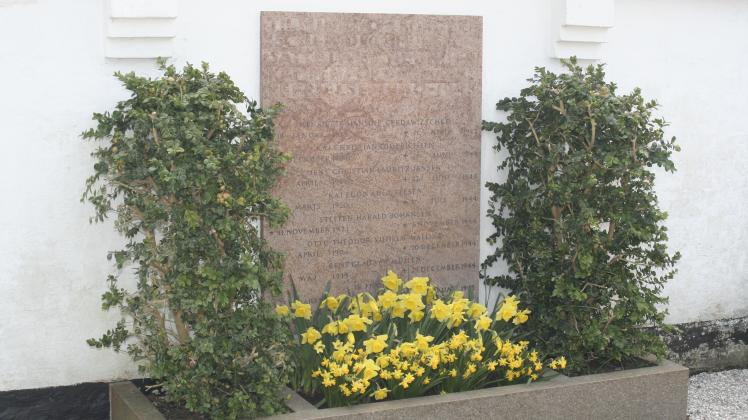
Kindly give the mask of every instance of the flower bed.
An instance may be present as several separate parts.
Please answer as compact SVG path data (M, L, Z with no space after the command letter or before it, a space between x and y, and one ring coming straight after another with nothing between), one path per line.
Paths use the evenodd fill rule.
M516 327L529 319L530 312L520 308L517 297L508 296L490 312L485 305L469 300L460 290L440 297L427 277L416 277L405 283L391 271L381 279L384 287L376 297L368 293L335 296L323 295L315 306L299 301L295 291L288 306L278 306L276 312L287 320L297 339L293 353L296 365L291 386L321 407L338 407L368 402L452 393L539 379L545 366L564 369L567 363L563 356L553 359L532 350L529 343L516 333Z
M394 419L413 417L452 419L479 418L619 418L625 412L627 418L683 419L686 411L688 370L674 363L650 358L648 367L582 376L568 377L553 370L565 368L566 360L563 356L553 358L538 354L516 331L516 327L525 323L531 314L522 308L517 298L508 296L489 310L482 304L470 301L458 290L441 299L427 278L417 277L405 283L390 271L382 280L385 287L376 297L368 294L331 296L325 293L315 305L301 302L294 291L288 305L277 306L276 313L288 322L296 340L293 355L296 368L290 384L297 392L286 389L286 400L291 413L268 417L277 420L308 419L355 419L365 416L370 419ZM143 395L130 383L112 384L112 419L137 418L163 418Z
M496 418L509 419L532 418L583 418L606 419L618 418L645 419L682 419L686 417L687 399L688 369L668 361L661 361L656 366L569 378L563 375L559 375L547 381L543 381L448 394L362 404L354 406L323 409L317 409L296 394L289 391L289 407L294 412L267 418L277 420L326 419L351 420L363 418L374 420L410 418L438 418L442 420L473 418L487 419ZM131 419L163 419L154 415L152 406L130 381L111 385L112 401L112 420ZM124 392L130 404L114 404L114 400L121 401Z

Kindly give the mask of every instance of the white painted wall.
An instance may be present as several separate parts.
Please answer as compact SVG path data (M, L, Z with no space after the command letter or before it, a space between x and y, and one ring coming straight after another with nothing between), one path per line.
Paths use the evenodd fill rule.
M77 134L91 126L90 113L108 108L127 94L110 75L117 69L157 75L152 60L105 59L105 0L0 0L0 390L31 388L134 376L135 370L125 356L89 349L84 340L105 330L117 317L100 312L100 299L110 267L104 254L121 243L110 224L88 225L91 209L79 202L84 180L91 170L90 145L82 143ZM663 207L670 213L671 245L683 253L679 276L665 289L671 300L669 322L682 322L748 315L748 175L748 130L745 116L748 106L748 2L740 0L616 0L614 26L607 31L608 43L602 51L610 76L625 90L640 85L646 96L658 98L684 151L676 156L679 172L659 178L658 189ZM511 1L394 0L368 1L219 1L179 0L176 35L171 44L175 63L209 61L215 70L226 70L250 97L259 97L259 10L460 14L484 16L484 57L483 118L498 119L493 105L500 98L517 93L536 64L558 69L557 61L551 58L559 28L553 14L559 0ZM497 178L491 137L484 135L483 182ZM480 228L485 237L491 229L485 220ZM490 251L483 245L482 256Z

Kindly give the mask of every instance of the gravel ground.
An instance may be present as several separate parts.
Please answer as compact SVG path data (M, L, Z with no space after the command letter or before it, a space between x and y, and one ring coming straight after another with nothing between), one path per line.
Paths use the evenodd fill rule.
M688 402L688 414L690 420L729 420L748 419L748 369L738 369L712 373L703 373L693 376L689 379Z

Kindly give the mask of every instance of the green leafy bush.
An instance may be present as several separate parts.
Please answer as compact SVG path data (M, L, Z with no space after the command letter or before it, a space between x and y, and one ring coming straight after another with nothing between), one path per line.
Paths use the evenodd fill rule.
M116 229L128 240L124 249L109 253L119 271L132 266L137 278L137 289L133 291L119 286L117 276L109 276L109 289L103 296L103 309L120 308L124 319L99 339L88 340L91 346L120 349L124 346L147 374L161 384L168 398L192 410L218 419L271 414L285 410L276 390L288 381L286 346L290 340L287 329L262 297L280 291L281 257L261 238L256 221L263 219L277 225L286 219L289 210L269 192L287 157L273 147L273 118L277 108L264 110L246 98L225 73L212 74L205 63L200 69L187 64L181 73L161 62L164 77L149 79L131 73L115 75L131 93L130 99L118 103L113 112L93 114L97 127L83 133L83 137L104 143L94 151L94 174L88 179L83 197L95 207L95 221L102 221L114 211ZM237 108L238 103L247 105L247 115Z
M488 238L498 249L482 263L483 278L488 284L506 287L519 295L533 313L526 327L537 334L541 350L568 356L573 371L582 372L604 368L612 363L619 364L649 352L662 356L665 349L661 339L642 326L664 327L665 312L657 309L668 300L660 295L663 286L675 273L674 265L681 255L668 253L666 228L662 223L667 215L658 208L654 187L654 165L674 172L671 153L678 148L673 139L663 140L665 120L652 116L657 102L643 100L639 88L626 95L616 94L616 84L605 82L603 66L589 66L585 71L573 59L565 63L568 73L558 74L539 68L519 97L502 99L496 109L509 113L505 123L483 122L483 129L497 133L496 150L506 149L508 156L497 168L507 174L506 182L486 184L491 193L488 215L497 231ZM501 259L507 263L510 274L494 276L485 273Z

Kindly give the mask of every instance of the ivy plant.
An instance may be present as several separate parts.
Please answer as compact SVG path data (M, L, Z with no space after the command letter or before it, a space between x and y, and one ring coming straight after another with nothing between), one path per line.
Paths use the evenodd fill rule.
M483 129L497 134L496 151L505 150L508 155L497 168L506 175L506 181L486 184L491 193L488 214L496 231L487 240L497 248L482 263L482 279L488 284L508 288L519 294L533 314L526 326L546 352L566 355L573 372L590 372L622 365L648 353L663 356L666 348L660 338L646 327L668 328L664 323L666 298L661 295L664 284L674 276L679 253L669 253L667 245L666 213L660 210L654 188L656 166L673 173L675 167L670 155L678 149L674 138L666 139L663 130L667 123L652 113L658 107L656 101L645 101L638 88L627 94L618 94L616 84L606 82L602 64L583 69L573 58L563 63L568 71L558 74L539 67L518 97L506 98L498 102L496 109L507 113L505 122L483 122ZM498 275L486 274L501 260L507 263L509 273Z
M126 240L125 248L108 253L119 271L108 278L108 290L103 296L103 309L120 309L123 319L101 337L87 341L91 346L126 350L145 373L161 386L170 400L212 418L267 415L285 410L277 391L288 379L287 329L273 311L267 295L280 293L282 257L261 238L258 225L263 219L272 225L283 223L289 211L270 191L287 158L273 144L273 118L278 108L263 109L248 99L225 73L213 74L205 63L199 68L188 64L180 71L161 62L162 77L148 78L129 73L114 74L131 94L129 99L117 103L113 111L93 114L97 126L83 133L83 138L97 141L93 174L87 181L83 200L91 203L96 211L92 221L102 221L114 214L114 225ZM124 287L118 276L127 268L133 268L136 286Z

